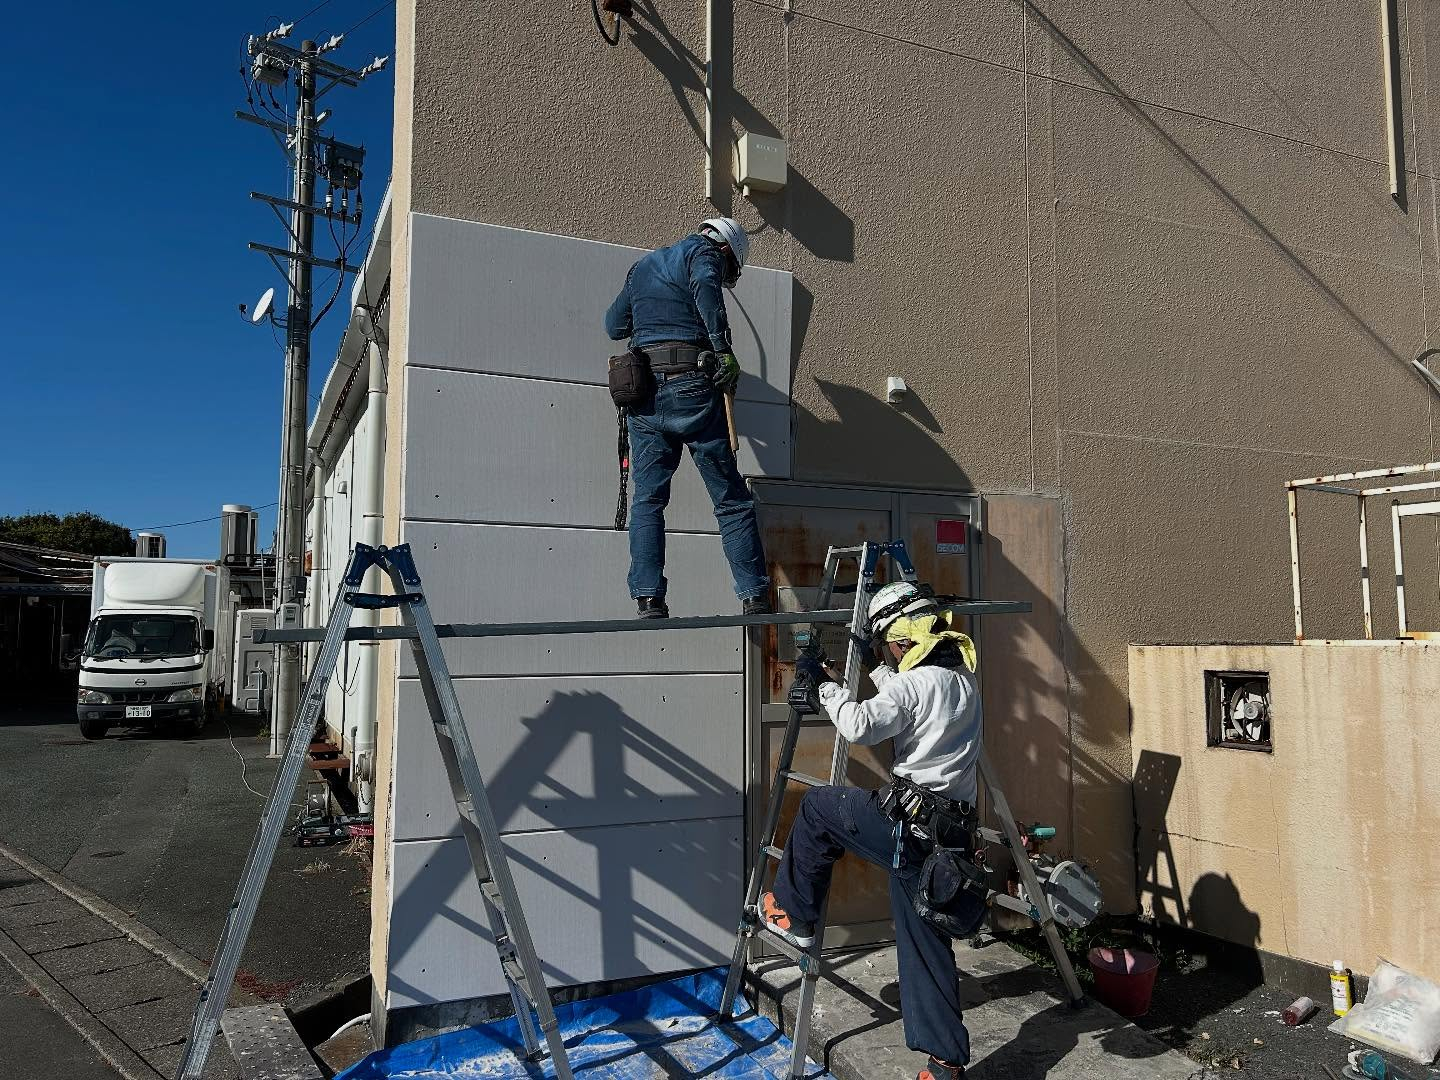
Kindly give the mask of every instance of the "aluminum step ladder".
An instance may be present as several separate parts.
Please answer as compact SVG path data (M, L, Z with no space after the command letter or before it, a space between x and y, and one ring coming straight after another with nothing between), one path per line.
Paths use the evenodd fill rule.
M784 853L776 841L788 783L810 787L847 784L849 743L837 730L828 782L792 769L802 721L810 712L800 709L792 696L790 712L747 889L733 957L717 1016L721 1023L731 1018L753 941L763 941L797 964L803 978L794 1028L789 1078L804 1078L817 983L825 970L822 953L827 924L825 908L816 926L814 944L802 950L768 928L760 917L759 900L764 884ZM1027 855L1027 849L982 745L979 772L1002 828L977 830L984 842L1001 844L1011 851L1027 899L991 892L990 903L1020 912L1040 926L1049 944L1072 1005L1083 1003L1083 994L1057 931L1053 910ZM856 700L862 668L861 652L869 647L867 608L875 590L875 576L881 557L889 556L900 580L915 582L917 576L903 541L880 542L866 542L857 546L828 549L816 609L829 608L836 592L844 591L835 580L840 561L855 558L859 572L847 643L843 684L849 700ZM816 626L796 636L802 650L815 640ZM979 608L984 605L960 603L954 609Z
M410 638L420 680L503 971L522 1034L527 1060L540 1061L548 1052L557 1080L574 1080L544 979L517 895L496 822L409 545L386 548L357 544L343 579L278 772L227 918L210 975L201 991L185 1051L176 1074L179 1080L199 1080L218 1029L268 872L289 812L290 801L355 609L397 608L414 637ZM373 567L385 572L393 585L393 596L361 592L366 574Z

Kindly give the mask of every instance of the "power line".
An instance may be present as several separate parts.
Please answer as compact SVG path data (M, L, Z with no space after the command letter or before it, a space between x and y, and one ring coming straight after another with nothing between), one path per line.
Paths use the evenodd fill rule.
M358 22L343 32L342 36L347 35L362 26L384 10L389 7L393 6L395 0L384 0L386 1L376 8Z
M295 20L296 25L300 24L313 15L327 6L333 0L324 0Z
M191 525L221 520L225 515L221 514L190 521L150 526L135 531L152 531L161 529L176 528ZM273 502L260 506L250 507L254 510L261 510L277 506L277 502Z

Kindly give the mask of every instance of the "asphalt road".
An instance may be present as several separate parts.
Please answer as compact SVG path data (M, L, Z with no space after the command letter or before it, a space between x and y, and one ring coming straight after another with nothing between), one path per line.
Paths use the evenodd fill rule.
M49 867L127 912L164 938L205 961L211 958L264 802L276 769L255 720L236 717L213 723L200 738L117 728L98 743L81 739L69 705L0 708L0 841ZM277 853L241 966L240 985L263 998L295 1005L368 970L369 861L335 848L296 849L287 838ZM6 981L0 984L0 1031L24 1029L45 1045L74 1049L72 1040L34 1019L46 1012L43 1000L12 989L15 973L2 963ZM0 1075L32 1078L110 1076L106 1066L84 1065L84 1040L73 1060L41 1058L15 1069L0 1055ZM10 1052L28 1052L17 1042Z

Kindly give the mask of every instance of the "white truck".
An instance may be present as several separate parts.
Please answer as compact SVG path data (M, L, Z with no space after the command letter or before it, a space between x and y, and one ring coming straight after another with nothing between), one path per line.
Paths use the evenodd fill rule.
M91 619L81 653L76 716L83 736L100 740L112 725L151 726L173 723L197 734L224 700L233 620L221 609L228 597L228 571L217 561L156 558L98 557L94 564Z

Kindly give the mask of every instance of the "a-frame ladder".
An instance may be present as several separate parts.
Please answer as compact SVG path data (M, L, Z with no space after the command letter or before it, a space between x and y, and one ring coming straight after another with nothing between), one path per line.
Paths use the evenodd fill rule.
M520 905L491 805L409 546L371 547L361 544L355 548L340 587L314 668L308 679L286 749L228 915L209 978L202 989L185 1050L177 1072L178 1080L198 1080L213 1044L271 863L288 815L290 803L355 608L396 608L414 636L410 638L418 673L450 784L486 913L529 1059L537 1060L549 1054L557 1080L574 1080L543 976ZM365 575L373 566L387 574L394 588L393 596L362 592Z

